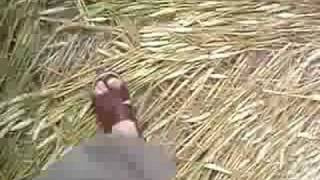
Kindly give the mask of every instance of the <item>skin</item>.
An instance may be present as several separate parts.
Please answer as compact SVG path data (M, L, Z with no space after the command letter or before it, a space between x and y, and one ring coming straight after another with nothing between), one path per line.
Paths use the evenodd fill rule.
M97 81L94 92L95 92L95 99L94 101L97 118L97 123L99 127L106 133L115 133L131 137L139 137L140 132L138 130L137 125L137 121L131 110L129 93L128 88L125 82L117 78L113 77L110 77L105 79Z

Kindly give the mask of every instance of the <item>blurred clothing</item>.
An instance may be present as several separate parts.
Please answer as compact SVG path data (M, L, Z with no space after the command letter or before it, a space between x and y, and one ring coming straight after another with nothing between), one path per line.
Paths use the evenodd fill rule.
M40 177L36 178L36 180L168 180L174 177L176 171L174 162L169 160L169 158L162 152L160 147L145 144L143 139L122 137L121 136L101 134L99 133L96 137L78 147L73 148L71 152L67 153L62 160L50 166L47 171L43 172Z

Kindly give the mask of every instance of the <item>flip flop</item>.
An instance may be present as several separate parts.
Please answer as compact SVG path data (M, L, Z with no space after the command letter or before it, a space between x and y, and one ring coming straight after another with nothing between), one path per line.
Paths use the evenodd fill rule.
M103 81L106 87L110 90L109 94L104 94L99 96L95 95L94 101L96 112L98 125L102 125L104 129L107 133L112 131L112 126L117 123L124 120L130 120L137 123L137 121L132 108L130 100L129 91L125 82L121 80L120 76L113 72L105 72L98 75L97 80L95 84L100 81ZM115 78L121 81L120 85L117 87L112 87L109 81L111 78Z

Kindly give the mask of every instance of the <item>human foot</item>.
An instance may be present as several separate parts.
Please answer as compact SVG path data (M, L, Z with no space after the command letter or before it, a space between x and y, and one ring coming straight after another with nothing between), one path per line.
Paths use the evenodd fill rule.
M104 132L109 133L111 132L118 133L128 136L138 136L138 131L136 123L136 119L132 112L132 109L130 105L130 101L129 92L126 83L123 81L116 75L112 73L107 73L99 76L95 87L95 97L94 101L97 118L97 122L98 126L104 130Z

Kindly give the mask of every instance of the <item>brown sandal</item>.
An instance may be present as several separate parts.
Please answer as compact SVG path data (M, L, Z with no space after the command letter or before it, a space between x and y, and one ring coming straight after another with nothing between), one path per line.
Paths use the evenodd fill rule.
M107 89L107 91L101 94L95 94L94 100L95 110L97 118L97 124L102 128L103 128L106 133L110 133L112 130L112 126L121 121L128 120L132 121L136 123L137 121L134 115L130 100L129 91L126 83L122 81L119 75L115 73L111 72L107 72L99 75L98 76L95 87L97 87L97 83L102 80ZM112 77L114 79L111 83Z

